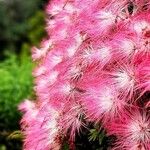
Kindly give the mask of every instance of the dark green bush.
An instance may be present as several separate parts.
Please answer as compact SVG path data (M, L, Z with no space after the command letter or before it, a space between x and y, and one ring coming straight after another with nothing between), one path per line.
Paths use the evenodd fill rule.
M28 42L28 31L29 33L31 29L28 23L28 21L31 17L35 16L36 12L42 9L47 0L0 0L0 36L0 43L1 47L0 48L0 53L2 54L7 48L10 51L20 52L22 43L27 42ZM2 60L2 55L0 55ZM36 24L37 26L40 24Z

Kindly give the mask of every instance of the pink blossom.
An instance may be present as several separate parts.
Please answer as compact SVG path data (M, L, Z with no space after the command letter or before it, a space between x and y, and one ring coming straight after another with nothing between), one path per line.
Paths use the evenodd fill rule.
M109 78L111 79L112 83L117 89L120 93L120 96L127 101L132 100L135 98L134 95L138 87L136 72L136 70L135 66L132 65L134 64L123 64L121 63L119 64L113 68L111 69L113 70L107 73L106 72L106 76L108 73Z
M22 127L23 128L24 128L30 125L31 122L35 122L33 121L35 120L38 113L38 108L37 108L35 103L31 101L28 100L24 101L21 105L20 103L19 110L20 110L25 113L24 114L24 115L21 121Z
M67 102L66 103L64 107L61 120L60 119L59 124L62 128L62 129L64 136L65 134L66 136L69 131L69 135L70 141L74 141L75 140L75 136L80 133L81 128L85 126L85 124L83 122L84 117L82 116L84 116L82 108L80 104L75 104L77 103L71 102L74 100L70 100L70 103L69 101Z
M51 149L52 150L56 149L57 150L60 148L60 144L57 138L59 138L58 135L58 131L59 129L57 125L57 119L59 115L59 112L55 109L49 106L43 106L43 108L37 108L38 110L36 113L32 114L31 110L26 111L26 113L22 121L23 125L24 124L24 120L27 121L30 114L30 119L31 119L31 114L34 116L32 120L29 121L26 128L23 132L26 137L26 139L24 143L24 150L36 150L34 149L41 150L47 150ZM23 107L23 106L19 109L23 109L29 109L28 105L24 105L24 108ZM26 101L26 104L30 102ZM33 108L32 112L34 110Z
M116 143L116 148L113 149L116 149L130 150L134 150L138 149L142 150L146 150L150 149L150 131L149 133L150 128L149 115L147 112L143 111L139 112L140 111L135 111L130 114L130 115L123 118L119 121L118 121L110 126L108 130L109 130L109 133L117 135L118 139L118 140Z
M52 41L50 40L46 40L48 41L43 41L41 44L41 49L39 49L35 47L32 48L32 57L34 61L43 58L41 57L45 57L47 52L49 49L49 47L50 49L52 45Z
M83 105L87 114L86 114L89 119L96 122L102 121L104 124L107 123L108 120L112 120L112 121L116 118L120 117L123 112L125 108L126 103L124 101L119 98L118 91L116 91L116 89L108 83L102 83L101 81L101 84L93 86L88 87L86 90L85 96L82 97Z
M138 66L137 71L138 69L138 74L139 84L140 88L144 89L144 93L146 91L150 91L150 57L148 57L148 58L143 60Z

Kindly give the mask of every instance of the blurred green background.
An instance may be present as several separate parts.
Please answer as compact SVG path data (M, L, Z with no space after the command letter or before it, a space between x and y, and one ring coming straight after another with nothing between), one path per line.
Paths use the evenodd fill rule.
M18 104L22 101L27 98L33 98L33 83L32 72L33 64L31 61L31 54L30 50L33 45L38 45L42 39L46 34L44 30L45 24L45 19L44 8L47 0L0 0L0 150L22 150L21 145L22 145L19 134L19 123L21 115L17 109Z

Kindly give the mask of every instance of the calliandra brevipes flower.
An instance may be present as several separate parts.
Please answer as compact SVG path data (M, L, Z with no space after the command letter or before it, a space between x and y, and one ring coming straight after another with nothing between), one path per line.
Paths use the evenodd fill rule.
M31 122L35 120L38 113L38 110L35 103L30 100L25 100L21 105L20 103L19 110L22 110L20 111L24 112L24 116L22 120L21 121L22 126L23 124L22 129L24 125L24 127L25 127L29 125L30 123Z
M141 88L145 91L150 91L150 55L148 58L144 59L143 60L140 64L139 62L137 69L139 74L138 73L139 84Z
M113 149L131 150L146 150L150 149L150 123L149 119L150 115L149 112L147 112L143 110L133 110L133 112L129 114L127 115L129 116L124 117L120 120L112 124L109 128L109 133L117 135L119 137L115 144L115 148Z
M60 129L57 126L57 121L59 114L58 110L54 109L54 107L50 107L50 105L45 104L40 108L37 107L39 106L34 106L35 108L33 109L32 103L27 101L25 101L22 105L21 103L20 110L24 112L25 112L25 114L23 118L21 123L23 124L23 130L25 129L26 130L25 133L26 139L24 143L24 149L27 150L36 150L34 149L41 150L47 150L51 149L58 150L60 147L58 130ZM30 118L30 120L26 120L29 118ZM24 124L25 125L27 126L24 127ZM32 112L31 110L32 107ZM29 106L30 104L30 108Z
M123 111L125 108L126 103L122 100L120 100L119 95L115 88L114 89L111 85L104 83L100 83L100 85L95 86L91 87L90 85L89 90L87 87L87 91L84 97L83 98L83 106L85 107L85 111L88 118L88 119L92 120L96 122L98 122L102 120L103 125L104 124L111 120L113 121L116 118L120 117L122 113L124 113Z
M84 116L81 105L79 104L77 104L73 102L68 102L64 105L70 105L64 108L62 113L63 116L59 122L60 126L61 125L63 133L66 134L69 132L70 134L69 140L72 141L76 140L75 139L76 133L76 131L78 135L80 132L81 126L84 126L83 119Z
M107 130L108 135L114 135L117 139L116 146L111 149L136 150L150 150L149 108L150 104L149 98L150 88L150 1L148 0L58 0L50 0L46 7L47 18L46 19L46 28L47 36L42 41L39 48L32 47L32 59L37 64L33 71L34 81L35 101L31 101L27 100L18 107L24 114L21 121L21 128L25 136L23 150L61 150L65 139L71 142L70 148L75 149L77 135L82 134L82 128L88 129L90 123L97 124L101 124L102 127Z

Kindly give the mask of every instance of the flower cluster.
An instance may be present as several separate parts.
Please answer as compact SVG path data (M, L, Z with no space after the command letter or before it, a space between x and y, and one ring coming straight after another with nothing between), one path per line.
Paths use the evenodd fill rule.
M70 142L74 142L75 137L88 122L100 123L106 130L109 135L114 135L118 138L111 149L120 150L150 150L150 113L149 115L150 99L149 95L150 93L150 0L57 0L51 0L46 8L47 16L47 37L41 44L41 48L32 48L33 60L37 62L37 66L33 72L35 79L35 89L37 100L34 102L28 100L21 104L19 109L25 112L21 122L23 131L25 135L24 150L57 150L61 149L61 142L64 137L68 137Z

